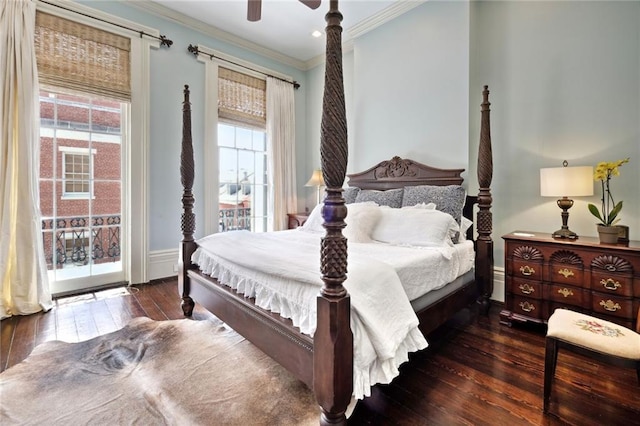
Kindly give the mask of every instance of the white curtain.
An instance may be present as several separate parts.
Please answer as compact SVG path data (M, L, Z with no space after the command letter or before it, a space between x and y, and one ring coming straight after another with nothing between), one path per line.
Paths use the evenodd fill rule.
M2 285L0 289L0 317L29 314L50 309L52 304L44 255L39 207L38 175L39 171L39 122L38 81L34 43L36 4L31 0L3 0L0 7L0 67L2 71L0 85L0 138L1 142L0 161L0 277Z
M267 99L266 119L269 160L269 180L272 188L269 205L269 215L273 221L269 226L269 230L282 230L287 228L287 213L297 212L296 164L295 141L295 118L294 89L292 84L271 77L267 77L266 95Z

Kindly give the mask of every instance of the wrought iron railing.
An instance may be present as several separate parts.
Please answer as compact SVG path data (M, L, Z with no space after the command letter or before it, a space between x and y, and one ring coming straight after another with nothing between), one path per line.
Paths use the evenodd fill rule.
M222 232L234 230L251 230L251 207L238 207L236 208L223 208L219 209L219 231Z
M44 248L48 269L59 268L69 265L87 265L91 260L93 264L119 261L121 252L120 239L121 215L105 215L106 216L78 217L70 217L46 218L42 220L42 227Z

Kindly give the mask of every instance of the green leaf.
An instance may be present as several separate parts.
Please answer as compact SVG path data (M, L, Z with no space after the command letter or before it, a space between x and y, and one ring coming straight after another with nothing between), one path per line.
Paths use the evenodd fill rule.
M612 225L619 212L620 212L623 206L623 201L619 201L612 210L609 216L607 225Z
M605 223L599 212L598 208L593 204L588 204L588 208L591 213L603 223Z

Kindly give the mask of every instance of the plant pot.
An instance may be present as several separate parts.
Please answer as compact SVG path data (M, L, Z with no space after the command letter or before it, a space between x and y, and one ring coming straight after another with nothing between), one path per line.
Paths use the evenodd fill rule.
M597 227L600 243L607 244L617 244L618 240L619 230L617 226L611 226L597 225Z

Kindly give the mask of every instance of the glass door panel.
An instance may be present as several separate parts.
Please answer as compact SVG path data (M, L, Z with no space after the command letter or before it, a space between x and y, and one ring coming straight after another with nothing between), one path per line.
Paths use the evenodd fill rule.
M40 207L42 215L42 232L52 294L72 293L124 281L123 254L125 232L121 232L123 219L122 149L124 140L121 123L125 105L117 101L72 94L42 91L40 95L40 140L41 144L40 167Z

